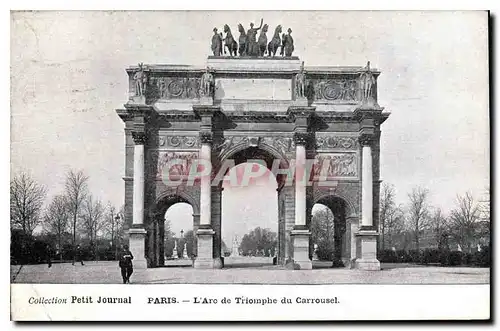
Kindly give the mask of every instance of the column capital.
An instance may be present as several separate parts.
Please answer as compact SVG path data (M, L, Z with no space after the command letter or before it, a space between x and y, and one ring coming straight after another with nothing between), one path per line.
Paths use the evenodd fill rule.
M360 143L363 147L366 146L372 146L372 145L374 141L374 136L371 134L366 134L362 133L358 138L358 139Z
M213 140L213 133L211 132L200 131L199 134L201 144L212 144Z
M317 107L311 106L289 106L289 107L287 111L288 116L295 120L298 118L309 118L314 112L316 108Z
M147 140L147 135L143 132L136 131L132 131L132 137L136 145L144 145Z
M307 132L295 132L294 135L293 140L294 138L295 145L306 145L309 139L309 133Z

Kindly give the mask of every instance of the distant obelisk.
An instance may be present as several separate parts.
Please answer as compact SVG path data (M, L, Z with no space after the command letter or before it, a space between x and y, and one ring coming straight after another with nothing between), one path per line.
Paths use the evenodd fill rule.
M173 255L173 259L178 259L178 253L177 242L175 239L174 244Z
M185 241L183 249L183 259L187 259L189 258L187 252L187 244Z
M239 245L237 236L234 236L232 245L232 249L231 256L235 257L239 256Z

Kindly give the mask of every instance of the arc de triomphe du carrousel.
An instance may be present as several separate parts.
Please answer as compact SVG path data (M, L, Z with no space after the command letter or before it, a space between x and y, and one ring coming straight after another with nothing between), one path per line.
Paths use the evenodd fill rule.
M334 216L334 264L368 270L380 270L377 251L380 182L379 178L380 126L390 116L377 104L377 78L381 72L370 67L370 63L360 66L306 66L293 52L294 47L290 29L283 35L279 25L268 45L256 39L257 28L251 27L246 34L241 26L239 40L232 37L229 27L224 26L225 38L215 28L212 40L212 55L208 56L205 66L140 64L126 69L129 79L129 100L117 113L125 124L125 205L124 216L136 268L164 266L164 218L166 210L175 203L184 202L192 205L195 239L193 268L222 268L221 212L222 179L233 166L255 159L271 170L277 182L278 210L278 236L277 263L300 269L311 269L313 252L310 229L312 206L318 202L330 208Z

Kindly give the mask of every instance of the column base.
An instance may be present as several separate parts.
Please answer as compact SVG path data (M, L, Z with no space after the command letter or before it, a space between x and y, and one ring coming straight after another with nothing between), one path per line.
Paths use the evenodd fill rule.
M147 231L143 228L136 227L129 229L129 247L132 254L134 258L133 261L133 267L136 269L147 269L147 261L145 257L145 238Z
M357 243L359 248L358 257L354 262L354 268L362 270L369 270L373 271L380 270L380 262L376 259L377 253L377 238L378 234L376 231L364 230L360 230L356 235Z
M213 269L215 265L213 255L213 235L216 233L210 228L199 228L196 233L197 237L197 246L198 255L195 260L193 265L195 269Z
M379 271L380 269L380 263L377 259L371 260L357 259L354 263L354 267L355 269L373 271Z
M309 257L309 239L311 233L307 230L292 230L291 235L293 239L293 263L294 269L305 270L312 270L312 262Z
M222 269L224 266L224 258L222 257L218 258L215 258L213 259L214 263L213 268L216 269Z

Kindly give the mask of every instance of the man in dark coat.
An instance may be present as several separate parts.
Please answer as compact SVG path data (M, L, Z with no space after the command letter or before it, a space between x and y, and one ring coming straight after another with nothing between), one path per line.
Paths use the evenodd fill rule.
M77 245L74 252L74 256L72 264L73 265L75 264L75 260L77 263L78 261L81 262L82 267L84 265L83 260L83 253L81 248L80 245Z
M132 265L133 256L129 249L128 245L124 245L122 251L120 252L119 259L119 267L120 267L123 280L123 283L130 283L130 277L133 272L133 263Z
M46 246L46 252L45 250L46 255L46 259L48 264L48 268L51 268L52 264L52 249L50 245L48 243Z

